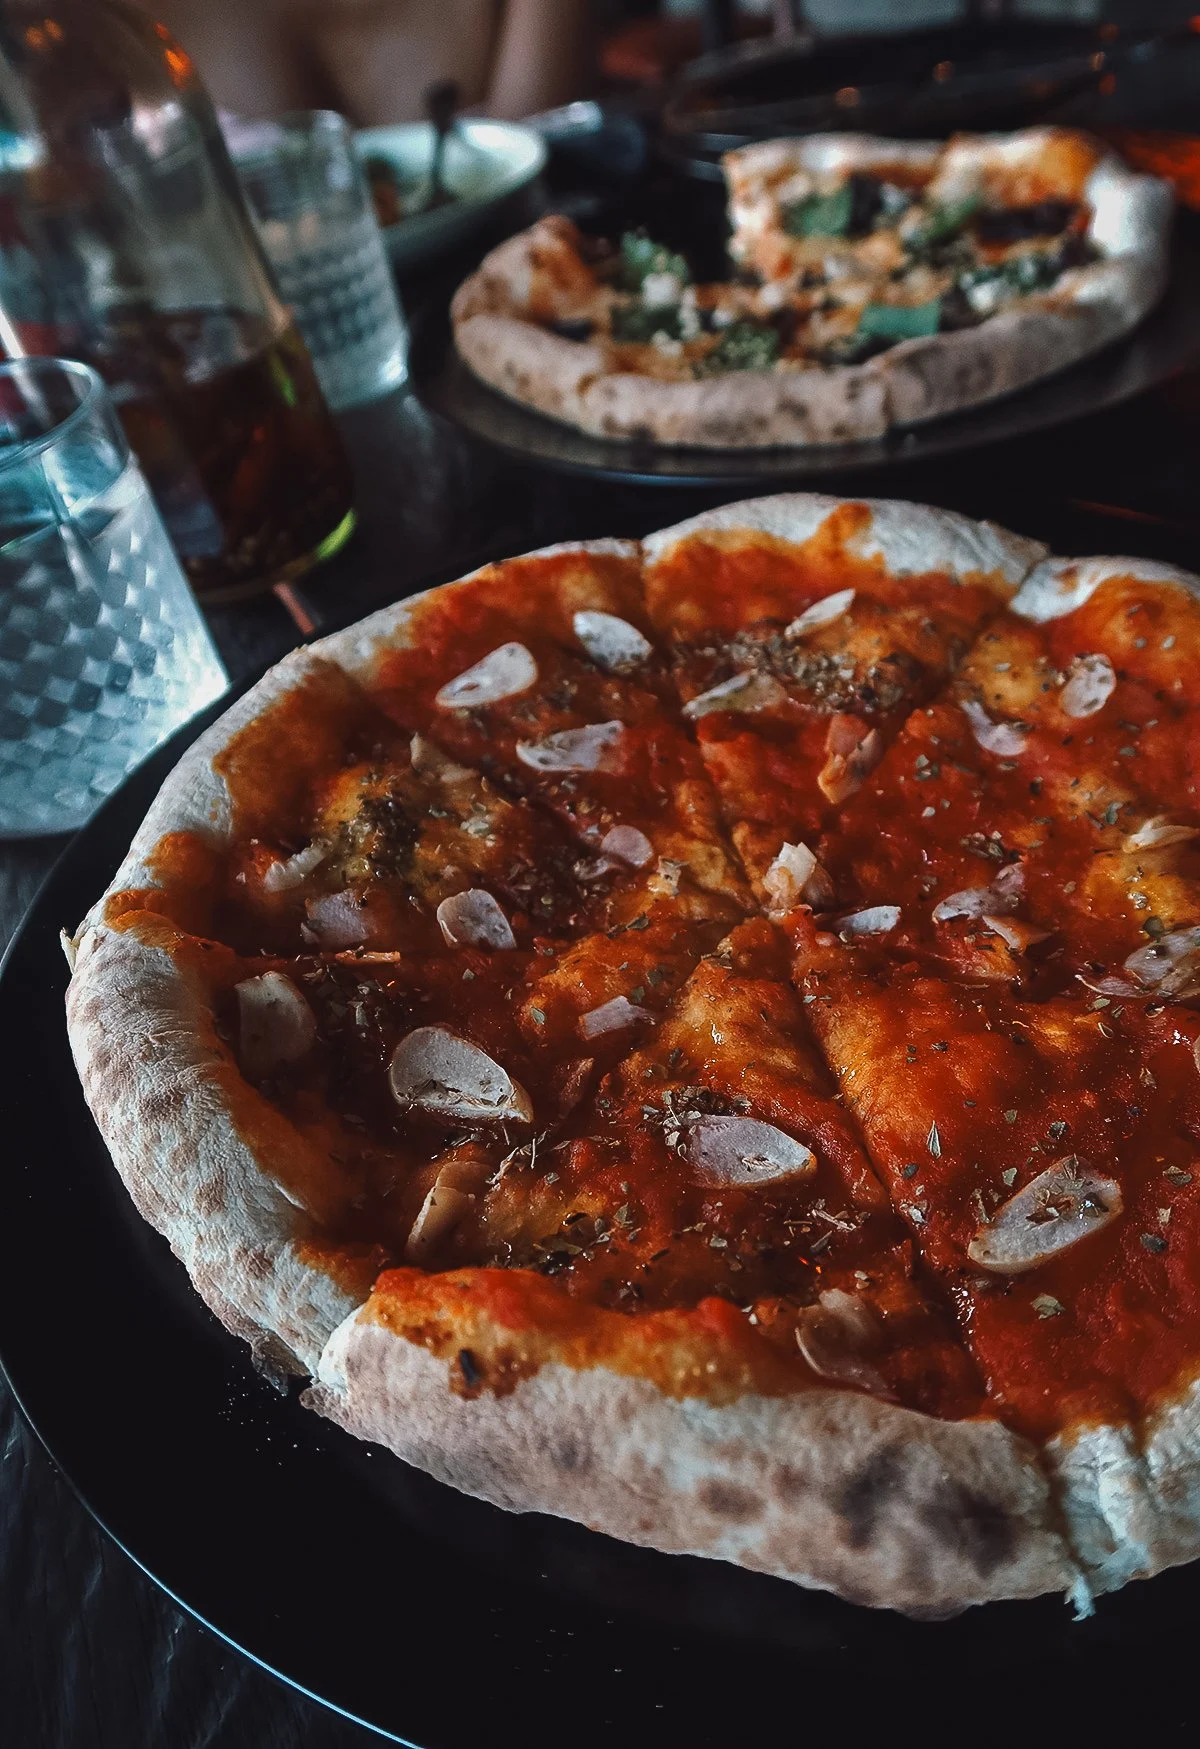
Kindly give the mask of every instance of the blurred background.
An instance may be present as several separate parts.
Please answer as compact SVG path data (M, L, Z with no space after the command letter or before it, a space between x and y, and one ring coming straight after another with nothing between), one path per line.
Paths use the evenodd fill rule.
M252 118L301 107L332 107L361 127L414 119L422 115L422 94L433 79L454 79L468 108L500 117L517 118L622 83L653 85L724 35L747 39L804 27L823 34L891 31L973 20L1032 19L1069 22L1106 22L1141 28L1188 18L1190 8L1176 0L735 0L544 0L160 0L150 8L190 50L219 107Z

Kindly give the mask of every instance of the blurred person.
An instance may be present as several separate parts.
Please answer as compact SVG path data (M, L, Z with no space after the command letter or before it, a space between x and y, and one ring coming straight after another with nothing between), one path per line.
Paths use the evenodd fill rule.
M586 91L592 68L592 0L138 0L139 4L169 28L192 57L219 108L244 117L264 117L303 107L334 107L360 127L421 118L423 91L436 80L451 79L459 86L463 107L499 117L514 118L572 100Z

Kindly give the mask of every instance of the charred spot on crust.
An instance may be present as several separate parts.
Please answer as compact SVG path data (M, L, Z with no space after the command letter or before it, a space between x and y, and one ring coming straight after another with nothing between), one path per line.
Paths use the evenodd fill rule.
M193 1193L194 1206L197 1212L206 1219L218 1213L224 1205L226 1197L219 1185L209 1178L201 1181L195 1186Z
M712 1479L701 1484L697 1490L697 1503L715 1516L737 1523L747 1523L761 1514L761 1503L759 1497L748 1489L720 1479Z
M551 332L564 339L578 343L585 343L591 339L596 325L592 320L585 318L558 318L549 324Z
M458 1349L452 1374L452 1387L458 1394L468 1398L474 1398L480 1395L484 1381L484 1373L475 1354L468 1348Z
M1017 1534L1010 1513L955 1479L941 1474L926 1479L917 1474L924 1457L901 1444L880 1446L844 1487L836 1506L847 1527L847 1540L852 1548L864 1548L886 1520L894 1500L908 1498L912 1512L929 1529L931 1544L938 1544L969 1562L981 1578L985 1578L1012 1555Z
M889 1497L901 1483L906 1465L904 1447L896 1445L887 1445L876 1450L860 1470L845 1484L836 1507L847 1526L847 1538L852 1548L862 1548L869 1542L887 1509Z
M1016 1535L1011 1515L991 1501L960 1483L949 1481L924 1507L922 1515L933 1536L962 1552L980 1576L985 1578L1010 1557L1013 1551Z
M182 1120L187 1101L183 1087L176 1080L165 1085L160 1081L147 1085L143 1084L139 1094L139 1118L143 1124L176 1125Z
M804 1474L790 1465L781 1465L774 1477L774 1487L776 1496L780 1504L786 1508L807 1499L811 1491L810 1481Z

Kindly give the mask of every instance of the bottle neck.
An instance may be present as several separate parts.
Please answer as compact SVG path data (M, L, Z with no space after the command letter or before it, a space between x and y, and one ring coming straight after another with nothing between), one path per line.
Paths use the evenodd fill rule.
M84 353L105 369L100 353L129 358L139 321L156 334L156 351L171 331L173 349L183 346L183 371L207 376L277 336L288 325L207 94L187 58L162 28L118 0L56 0L50 7L19 0L0 11L0 247L15 270L0 283L0 330L31 326L56 335L56 348Z

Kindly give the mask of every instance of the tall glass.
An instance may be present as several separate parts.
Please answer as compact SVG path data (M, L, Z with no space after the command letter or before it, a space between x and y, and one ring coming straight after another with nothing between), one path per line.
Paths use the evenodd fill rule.
M107 393L95 372L79 363L35 359L0 365L0 836L18 836L77 829L131 768L226 687L226 676Z
M376 399L403 381L406 367L406 335L397 295L373 203L347 121L334 111L302 111L284 116L276 125L258 130L266 140L251 153L236 152L235 161L281 294L291 307L329 405L338 411Z
M0 341L9 356L51 352L92 363L105 378L195 590L217 600L294 577L344 541L354 523L349 469L309 357L274 286L210 102L188 58L163 28L122 0L2 0L0 7Z

